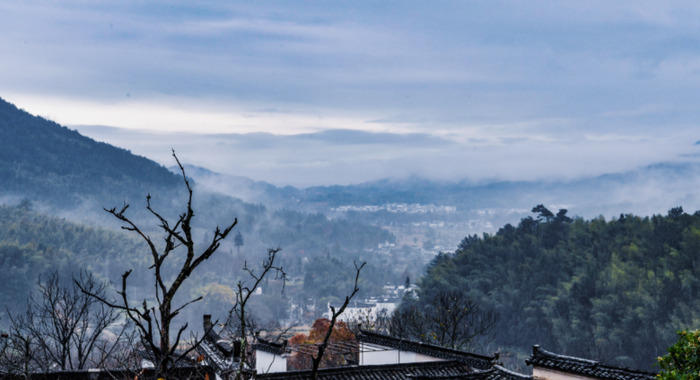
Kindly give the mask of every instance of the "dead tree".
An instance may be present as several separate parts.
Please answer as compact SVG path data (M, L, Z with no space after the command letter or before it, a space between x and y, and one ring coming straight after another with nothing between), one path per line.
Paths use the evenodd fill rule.
M346 296L344 301L340 308L336 310L332 305L330 306L331 314L330 324L323 341L318 347L318 351L316 356L312 358L312 370L311 375L312 379L316 380L318 370L329 342L335 325L339 316L343 313L353 297L357 294L359 290L358 283L361 270L366 264L366 262L364 262L358 267L357 263L354 263L356 273L353 290L350 295Z
M248 316L246 307L250 298L259 287L262 281L273 271L275 275L274 280L283 280L283 288L286 280L286 274L281 266L275 263L276 256L280 249L268 249L268 256L263 262L260 270L256 272L245 263L243 270L249 275L249 282L239 281L236 286L236 303L229 313L229 317L227 322L227 326L234 328L236 337L240 345L240 355L239 366L237 370L235 380L241 379L244 375L244 370L247 363L247 343L251 330L256 323Z
M27 323L24 315L14 316L10 315L10 326L8 331L0 334L0 377L12 377L17 378L30 379L32 374L40 370L44 362L39 356L39 351L33 338L26 329Z
M138 332L133 329L131 320L127 320L117 336L114 337L112 341L108 342L104 341L95 347L93 354L98 359L101 364L99 367L109 372L113 370L135 369L140 367L142 358L139 352L143 352L143 347L138 338Z
M111 301L83 289L87 293L93 296L112 308L124 311L136 327L142 344L152 356L158 377L167 378L174 366L196 348L201 341L196 342L188 349L183 352L175 352L183 333L187 328L187 323L181 325L173 335L171 330L174 320L185 307L202 299L201 296L179 305L173 304L176 295L185 281L199 265L210 258L237 224L237 219L222 229L217 226L210 241L200 250L196 249L192 233L194 212L192 208L192 188L185 174L184 168L173 150L173 155L181 172L188 196L184 212L172 223L151 207L151 194L146 197L147 204L146 209L157 219L159 229L163 234L164 244L156 245L149 235L125 214L130 205L126 204L120 209L113 208L104 210L123 223L122 229L135 233L147 244L151 263L155 292L152 304L145 300L138 306L131 301L127 292L129 276L133 270L126 271L122 276L122 283L118 301ZM179 255L183 263L176 268L177 274L172 278L165 274L166 264L172 263L174 257Z
M489 310L485 310L473 299L462 292L456 291L452 292L441 292L434 298L430 309L426 316L432 329L429 334L438 345L457 349L469 349L476 338L485 334L497 321L496 314Z
M96 281L91 274L83 271L70 287L61 285L58 274L54 272L44 281L39 281L39 297L31 299L27 317L31 323L26 327L39 346L44 356L60 370L76 370L102 366L100 355L95 355L96 347L106 343L103 333L120 317L118 313L80 290L84 289L99 296L104 296L107 285Z
M84 272L70 286L64 286L59 279L58 272L54 272L45 279L40 279L38 285L39 292L29 299L26 312L20 314L10 315L11 328L6 338L8 346L4 353L5 367L9 366L12 373L24 375L33 372L45 372L49 370L77 370L101 366L104 355L97 355L97 347L111 347L114 343L106 338L105 334L110 327L119 317L118 313L80 290L81 288L103 297L107 285L98 283L91 274Z

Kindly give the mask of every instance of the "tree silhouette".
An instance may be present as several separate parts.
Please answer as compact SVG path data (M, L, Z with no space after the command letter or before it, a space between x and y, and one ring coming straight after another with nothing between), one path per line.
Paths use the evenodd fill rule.
M236 231L235 235L234 236L234 245L235 245L237 249L237 253L241 254L240 253L240 247L244 245L244 240L242 234L239 232L241 231Z
M192 208L192 198L193 192L182 165L173 150L173 155L181 172L188 196L184 212L172 223L151 207L151 195L146 196L147 209L158 221L163 237L164 244L159 246L138 226L125 213L130 205L126 204L119 210L113 208L105 210L123 223L122 229L135 233L147 243L153 276L155 305L144 300L142 305L136 306L130 301L127 289L128 279L133 270L126 271L122 276L121 290L117 292L121 300L113 302L85 288L81 288L83 292L96 298L108 306L123 311L134 324L139 332L141 342L153 358L158 377L168 378L172 369L201 343L201 339L183 352L176 352L183 333L187 328L187 323L180 326L173 337L171 329L174 320L185 307L202 299L201 296L177 306L173 304L176 295L185 281L199 265L210 258L219 248L221 241L225 239L237 224L237 218L222 230L217 226L210 241L200 250L196 249L192 233L192 220L195 214ZM175 260L183 260L174 276L166 276L165 268L174 266Z

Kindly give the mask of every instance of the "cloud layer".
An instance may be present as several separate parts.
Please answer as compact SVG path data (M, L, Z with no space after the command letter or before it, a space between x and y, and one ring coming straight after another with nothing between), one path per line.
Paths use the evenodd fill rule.
M130 149L134 153L150 157L167 166L173 165L170 148L174 148L183 162L227 174L247 177L280 185L305 186L358 183L383 178L403 178L414 176L443 180L471 179L476 182L494 180L566 180L631 170L656 162L687 161L697 160L698 147L688 142L683 136L641 139L637 136L611 135L582 136L575 139L547 139L539 137L497 138L463 140L449 136L440 137L422 133L385 133L349 130L328 130L312 133L285 135L267 133L225 134L160 133L81 125L77 130L86 135L99 136L100 140Z
M106 125L136 130L207 134L188 138L182 149L192 151L193 159L216 167L236 165L254 178L271 180L293 176L295 183L355 182L376 177L413 174L457 178L552 176L569 177L627 168L695 153L691 143L697 141L698 99L700 87L700 6L693 2L529 2L507 1L471 2L358 1L348 2L239 2L209 1L89 2L70 0L58 3L10 2L0 4L1 97L30 111L71 126ZM168 154L169 148L111 136L123 146L153 158ZM84 132L104 140L93 128L80 127ZM179 140L177 134L159 140Z

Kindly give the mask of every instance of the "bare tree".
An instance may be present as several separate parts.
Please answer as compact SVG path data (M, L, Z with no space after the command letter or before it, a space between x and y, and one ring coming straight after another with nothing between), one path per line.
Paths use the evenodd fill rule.
M331 337L335 325L339 316L343 313L353 297L358 293L359 289L358 284L360 272L367 262L363 262L359 267L356 262L354 264L356 272L353 291L345 299L341 307L336 310L332 305L330 306L331 314L330 324L322 342L318 347L318 351L316 356L312 358L312 371L311 376L313 380L317 379L318 370Z
M108 339L108 330L119 318L118 313L80 290L82 288L98 295L104 295L107 285L96 281L91 274L84 272L69 286L63 286L56 271L44 279L40 279L38 284L39 294L31 297L25 313L17 315L10 314L11 330L4 335L7 343L3 355L3 366L12 373L26 376L34 372L45 372L51 370L78 370L90 367L99 367L108 356L97 354L97 347L110 348L116 343L114 339ZM122 326L120 334L124 331Z
M234 335L240 344L240 355L239 366L235 376L236 380L241 379L244 375L245 365L249 364L247 359L247 343L251 332L256 333L255 329L256 323L247 313L246 307L251 297L259 287L262 281L273 271L275 275L274 280L283 280L283 290L286 279L286 274L281 266L275 263L276 256L280 249L268 249L268 256L263 262L258 272L249 267L246 262L243 269L249 275L249 283L242 280L237 283L236 298L236 303L229 313L227 327L235 329Z
M135 369L140 367L142 358L139 352L143 352L143 347L138 338L138 332L132 328L132 322L128 319L122 329L109 341L104 341L95 347L93 355L97 356L101 364L100 368L108 371L115 370L122 370Z
M415 303L405 298L401 305L392 313L389 328L389 334L397 337L409 339L416 339L421 340L421 337L426 335L428 323L424 318L422 312Z
M392 314L386 308L382 308L374 311L369 310L357 313L353 319L347 322L350 329L356 335L360 334L361 330L367 330L384 334L390 334Z
M86 289L84 291L112 308L124 311L136 327L142 344L152 356L158 377L167 378L174 366L198 346L201 340L196 342L183 352L176 352L183 333L187 328L187 323L180 326L174 334L171 330L174 320L185 307L203 298L199 297L179 305L174 305L175 297L185 281L199 265L210 258L219 249L221 241L225 239L237 224L237 219L222 229L217 226L210 241L200 250L196 249L192 233L194 212L192 208L192 188L185 174L184 168L173 150L173 155L181 172L188 195L184 212L172 223L152 208L150 194L146 197L147 203L146 209L156 218L160 230L163 234L164 244L156 245L149 235L125 214L130 205L126 204L120 209L113 208L104 210L123 223L122 229L135 233L146 243L152 264L150 268L153 274L155 304L150 304L146 299L138 307L130 299L128 291L128 279L133 270L126 271L122 276L122 282L118 301L111 301ZM178 259L183 260L176 268L177 273L172 277L165 274L166 264L172 265Z
M54 273L48 277L46 281L39 283L40 300L32 299L28 315L31 322L28 328L31 334L35 338L48 359L61 370L74 369L84 369L88 366L100 366L99 356L93 355L93 350L97 345L105 343L103 333L120 317L117 312L79 290L84 289L94 294L104 296L107 287L106 283L98 283L89 272L81 272L70 288L61 286L58 274Z
M0 375L11 375L26 379L30 378L31 374L38 371L42 362L38 360L39 353L34 340L25 327L27 324L23 315L15 316L10 315L10 326L8 331L0 334Z

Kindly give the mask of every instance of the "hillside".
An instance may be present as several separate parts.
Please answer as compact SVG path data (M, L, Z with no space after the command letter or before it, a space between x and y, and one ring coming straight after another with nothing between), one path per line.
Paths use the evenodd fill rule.
M396 235L398 242L417 249L426 248L433 252L454 250L460 239L468 234L492 233L507 223L516 223L523 217L527 216L533 204L543 204L553 208L567 208L571 214L587 218L602 216L609 218L621 214L654 215L680 205L691 210L700 209L700 196L692 190L700 187L700 162L687 156L684 160L649 165L628 171L583 178L522 181L488 181L477 183L470 181L438 181L415 177L400 179L387 179L346 186L318 186L306 188L279 187L260 181L217 173L201 168L187 168L200 185L231 195L235 194L252 203L261 203L271 208L284 208L307 212L318 212L334 217L386 227Z
M3 269L12 274L6 278L4 303L11 308L20 306L39 276L54 268L66 273L85 268L115 282L126 269L148 268L141 247L123 239L123 231L113 231L120 225L102 209L130 204L127 214L159 243L158 221L145 209L145 196L150 193L153 208L170 220L183 211L185 190L181 176L143 157L135 156L125 150L87 138L74 131L21 110L0 100L0 208L0 244ZM233 197L205 189L194 182L193 207L196 213L192 230L196 243L209 240L215 227L239 219L236 229L244 243L236 247L232 241L224 241L218 254L192 276L192 288L188 290L195 297L216 289L226 302L231 301L231 292L239 278L244 275L243 266L259 264L267 253L267 249L281 247L280 262L295 281L283 296L286 300L273 303L284 314L289 310L285 307L292 297L299 302L312 298L330 297L339 298L345 294L344 283L335 281L320 294L320 287L303 289L301 281L309 271L316 271L321 263L341 271L354 260L369 260L368 272L381 273L386 276L373 276L362 285L365 291L382 287L387 277L398 279L405 269L369 253L381 243L392 242L396 239L389 231L363 222L329 218L323 214L268 208L261 204L250 204ZM212 301L203 305L211 311L226 313L230 304ZM336 279L338 273L322 273L325 279ZM192 323L198 322L202 315L196 310ZM147 275L133 278L148 280Z
M143 244L119 231L112 231L75 224L61 218L53 217L32 211L29 202L18 206L0 206L0 271L3 275L3 284L0 288L0 309L3 313L7 307L11 310L24 307L25 301L31 293L38 278L56 270L67 280L81 269L89 270L101 279L118 283L120 272L114 269L125 270L143 263ZM142 285L135 276L135 285Z
M700 249L700 213L688 214L675 207L666 216L638 217L626 210L664 207L673 201L689 210L698 207L698 198L692 191L700 176L698 163L656 164L636 171L571 181L549 182L439 183L418 178L379 181L360 185L293 189L235 177L224 195L219 191L222 178L202 168L185 167L194 176L196 221L193 232L197 241L209 241L214 226L229 223L235 216L244 242L240 247L226 240L218 253L193 278L187 295L206 297L199 309L194 309L191 321L198 324L202 309L224 317L232 299L232 291L246 263L257 264L270 248L282 247L279 257L291 280L283 294L271 283L258 306L276 305L276 309L264 309L263 315L284 318L292 303L307 308L299 313L318 317L326 305L346 296L353 260L368 261L358 297L377 293L387 281L398 283L419 277L426 261L439 251L455 251L438 245L446 240L455 245L468 234L454 253L437 255L421 283L424 297L441 290L466 291L480 303L501 316L488 349L526 353L535 342L554 351L605 360L617 364L645 368L673 341L675 329L699 325L700 266L695 257ZM115 147L98 142L0 101L0 205L0 233L0 267L7 275L0 295L10 308L20 307L40 275L54 269L68 273L83 267L115 282L126 269L148 267L138 242L120 232L73 222L88 214L100 215L99 226L115 226L101 208L133 204L128 213L152 232L157 225L144 210L144 195L151 193L155 208L169 217L182 211L182 179L158 164ZM515 221L536 204L574 204L569 213L545 213ZM252 204L233 196L248 191L256 198ZM72 215L62 219L50 215ZM147 274L134 279L148 280Z
M104 204L120 204L125 200L141 199L146 193L171 188L179 184L178 176L152 161L132 154L125 150L103 143L99 143L76 132L40 117L34 116L0 99L0 195L25 198L63 208L75 207L81 201L98 201Z
M440 255L433 260L426 275L421 281L421 299L427 299L440 292L455 290L469 294L485 309L497 311L499 320L489 335L495 348L527 354L534 343L573 356L594 358L619 365L648 369L676 338L675 330L698 327L700 319L700 261L697 256L700 249L700 211L689 215L680 208L673 208L664 216L641 217L627 214L608 220L601 217L589 220L568 217L565 209L555 213L540 207L534 211L538 216L523 218L517 226L505 225L494 235L467 236L454 253Z

